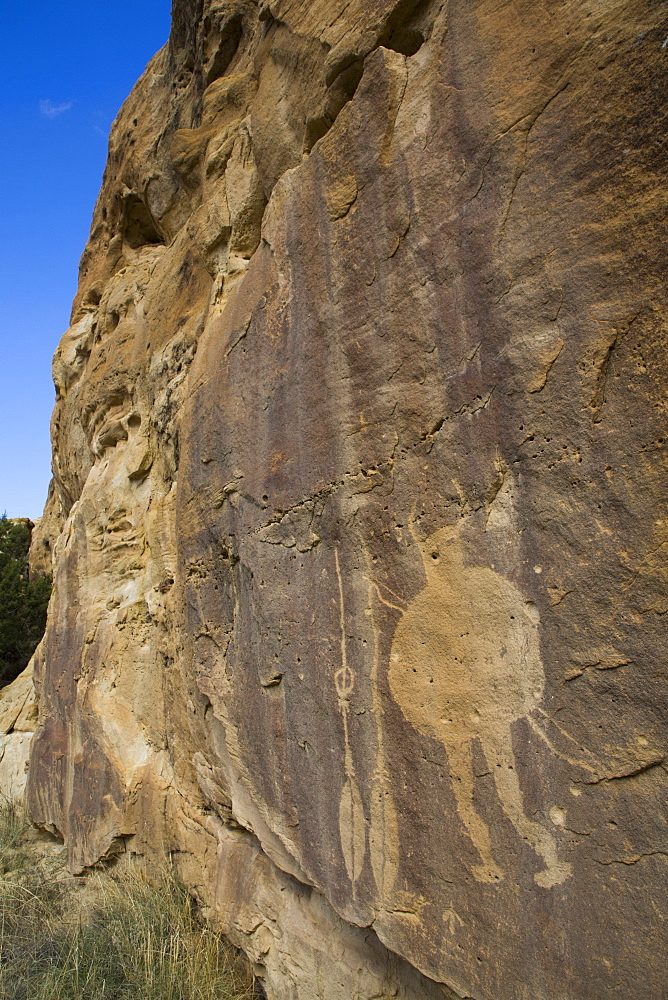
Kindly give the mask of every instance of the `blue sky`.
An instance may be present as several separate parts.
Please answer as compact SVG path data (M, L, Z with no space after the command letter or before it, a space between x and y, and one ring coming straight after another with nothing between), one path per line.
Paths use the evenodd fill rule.
M4 75L0 95L0 202L0 515L33 517L41 515L50 476L49 421L54 399L50 360L67 323L76 285L79 258L85 244L105 162L109 128L119 108L149 59L168 39L171 0L0 0L0 57Z

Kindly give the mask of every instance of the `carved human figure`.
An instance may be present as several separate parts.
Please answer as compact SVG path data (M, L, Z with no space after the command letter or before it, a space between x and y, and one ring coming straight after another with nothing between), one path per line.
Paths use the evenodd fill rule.
M489 827L475 805L472 743L478 739L494 779L501 806L520 837L528 842L546 866L533 877L544 888L563 882L570 874L570 866L559 861L554 837L550 831L526 815L516 767L511 730L514 721L527 716L540 704L545 679L539 652L537 610L510 581L489 568L465 564L456 530L444 527L420 543L427 583L405 610L394 634L388 675L391 692L407 720L422 734L439 740L445 747L458 813L481 859L471 871L479 881L492 882L503 878L503 872L495 859Z

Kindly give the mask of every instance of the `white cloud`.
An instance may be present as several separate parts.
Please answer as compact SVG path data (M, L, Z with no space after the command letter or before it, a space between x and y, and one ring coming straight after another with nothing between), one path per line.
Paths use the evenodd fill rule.
M39 109L42 115L48 118L54 118L62 114L72 108L74 102L66 102L56 105L49 99L39 101Z

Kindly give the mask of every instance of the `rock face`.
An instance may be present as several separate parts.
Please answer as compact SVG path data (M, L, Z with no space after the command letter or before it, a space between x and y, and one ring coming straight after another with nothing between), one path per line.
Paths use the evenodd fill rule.
M34 820L65 835L74 872L118 851L169 851L211 917L252 957L270 999L285 1000L472 997L476 1000L655 1000L665 990L668 830L666 815L666 382L663 124L668 30L665 4L639 0L325 0L176 0L171 41L151 62L116 121L70 327L55 357L54 486L39 530L41 546L54 549L55 581L47 634L35 662L40 714L28 779Z
M0 691L0 797L5 800L23 803L26 789L31 744L37 722L37 707L33 682L33 659L28 666L15 680Z

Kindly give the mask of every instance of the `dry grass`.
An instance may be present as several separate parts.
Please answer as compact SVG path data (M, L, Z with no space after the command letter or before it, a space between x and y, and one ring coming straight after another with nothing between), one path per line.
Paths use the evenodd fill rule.
M118 875L100 872L76 881L66 875L60 846L36 842L25 820L11 804L0 805L0 999L7 1000L245 1000L255 996L246 967L231 948L197 920L190 898L169 872L149 874L138 867Z

